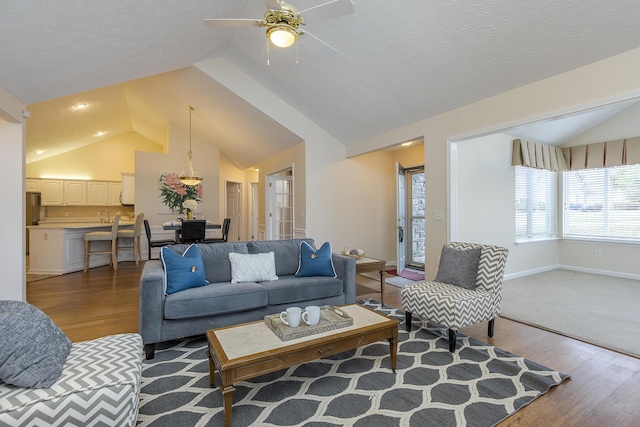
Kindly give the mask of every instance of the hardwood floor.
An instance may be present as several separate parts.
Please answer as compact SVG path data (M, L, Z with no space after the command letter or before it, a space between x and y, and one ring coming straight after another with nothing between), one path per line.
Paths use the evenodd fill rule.
M547 393L500 424L500 426L639 426L640 420L640 359L628 356L499 317L496 321L494 338L487 337L487 324L483 323L464 329L460 332L569 375L571 379ZM143 267L132 262L121 262L116 273L108 267L93 268L86 275L80 272L27 283L27 300L45 312L74 342L122 332L138 332L139 278ZM359 299L368 298L380 299L378 281L357 275L357 293ZM385 302L390 306L401 307L400 288L386 285Z

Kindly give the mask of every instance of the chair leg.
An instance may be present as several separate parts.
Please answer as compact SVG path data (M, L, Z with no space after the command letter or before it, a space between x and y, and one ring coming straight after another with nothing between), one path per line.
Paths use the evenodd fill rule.
M85 242L84 265L84 272L85 274L88 270L89 261L90 245L91 241L87 240Z
M117 270L117 239L113 239L115 240L112 240L111 258L114 270Z
M145 356L147 360L153 359L154 357L155 347L155 343L150 343L152 344L145 344L144 347Z
M134 256L136 264L137 265L141 262L140 245L140 241L139 237L134 237L134 244L133 242L134 248Z
M449 351L453 353L454 351L455 353L457 335L457 331L452 329L448 329L449 341Z
M494 333L495 319L491 319L488 323L488 335L489 337L493 337Z
M405 314L405 323L406 331L409 332L411 331L412 315L412 313L408 311L406 311Z

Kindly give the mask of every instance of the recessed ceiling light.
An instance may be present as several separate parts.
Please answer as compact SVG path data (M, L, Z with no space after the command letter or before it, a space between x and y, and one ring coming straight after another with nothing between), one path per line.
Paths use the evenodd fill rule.
M72 107L74 111L75 110L82 110L87 108L88 106L88 104L84 103L81 103L77 104Z
M102 136L106 134L106 132L102 131L100 131L98 132L93 136L99 137Z
M44 152L44 150L37 150L36 149L35 154L40 155L38 154L43 154Z
M411 145L413 141L408 141L410 142L406 142L401 144L403 147L407 147Z

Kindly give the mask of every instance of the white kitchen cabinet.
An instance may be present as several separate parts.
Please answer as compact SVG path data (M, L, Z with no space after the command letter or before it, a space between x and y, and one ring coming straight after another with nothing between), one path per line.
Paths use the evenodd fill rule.
M41 182L41 202L42 206L62 206L64 203L64 191L63 180L53 180L43 179Z
M87 204L87 181L63 181L64 185L64 205L73 206L82 206Z
M41 192L41 180L39 179L33 179L27 178L25 181L25 191L30 192Z
M120 182L108 182L108 204L114 206L121 206L120 196L121 198L122 185Z
M87 181L86 185L87 187L87 205L94 206L105 206L109 204L109 183L105 181Z

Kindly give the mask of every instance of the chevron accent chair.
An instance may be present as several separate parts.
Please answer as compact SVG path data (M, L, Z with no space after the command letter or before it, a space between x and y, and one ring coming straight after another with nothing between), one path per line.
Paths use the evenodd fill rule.
M488 336L493 337L495 318L499 316L502 297L502 283L508 250L502 247L480 244L456 242L450 242L446 246L459 250L481 248L476 279L476 289L470 289L447 283L433 281L413 284L403 287L401 293L401 299L406 318L406 328L409 332L411 328L412 313L423 319L432 321L448 329L449 341L449 350L455 353L457 330L473 324L488 320Z
M125 426L134 427L137 422L142 364L142 340L139 334L120 334L72 344L61 374L57 381L50 388L24 388L0 382L0 426Z

